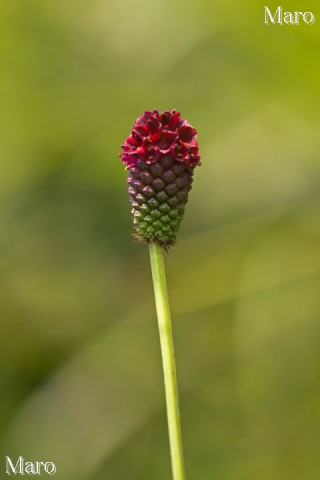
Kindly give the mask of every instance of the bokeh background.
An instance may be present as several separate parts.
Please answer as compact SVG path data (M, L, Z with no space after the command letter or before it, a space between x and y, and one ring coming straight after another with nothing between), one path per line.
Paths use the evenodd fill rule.
M265 26L262 1L247 0L223 2L205 0L121 1L111 0L3 1L0 7L1 172L0 177L0 475L4 475L4 456L54 462L57 466L56 480L162 480L171 478L159 344L147 247L133 243L125 170L117 155L136 118L148 109L178 109L198 130L203 167L198 168L178 243L165 257L171 302L181 398L182 420L188 478L199 480L315 480L320 472L320 246L320 182L319 88L320 6L315 2L282 1L283 10L312 10L318 19L313 26ZM274 11L279 4L271 0L267 5Z

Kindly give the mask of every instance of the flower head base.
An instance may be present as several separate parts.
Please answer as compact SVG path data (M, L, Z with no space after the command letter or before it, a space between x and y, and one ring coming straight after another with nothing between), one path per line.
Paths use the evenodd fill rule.
M147 242L155 242L165 247L173 245L184 213L184 207L188 199L188 193L191 188L193 171L196 166L200 164L200 156L198 151L197 132L188 122L180 117L180 113L175 110L159 113L157 109L152 112L148 111L135 122L131 135L122 146L123 152L120 156L130 173L128 181L131 199L134 227L136 232L134 236L140 241Z

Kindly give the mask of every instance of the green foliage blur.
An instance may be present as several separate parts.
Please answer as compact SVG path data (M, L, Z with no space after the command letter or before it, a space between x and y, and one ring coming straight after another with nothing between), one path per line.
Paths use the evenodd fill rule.
M178 243L165 257L172 312L181 399L182 423L188 479L200 480L316 480L320 470L320 294L320 178L319 91L320 6L314 2L282 1L284 10L312 10L318 19L313 26L265 26L262 2L250 0L219 2L204 0L124 1L106 0L23 1L5 0L0 7L0 96L1 100L0 251L0 477L4 475L4 456L56 463L56 480L163 480L171 478L160 353L147 246L133 243L125 169L117 155L136 118L148 109L177 109L198 130L202 167L197 169ZM274 11L278 4L273 0L267 4Z

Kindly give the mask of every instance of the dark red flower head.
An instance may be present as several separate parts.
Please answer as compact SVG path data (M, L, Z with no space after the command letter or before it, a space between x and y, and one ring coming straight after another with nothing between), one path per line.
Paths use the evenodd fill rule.
M161 115L156 108L153 112L147 111L140 117L135 122L131 135L122 146L123 152L121 156L124 163L128 169L136 166L139 159L150 165L155 163L165 156L169 156L173 159L184 164L186 169L193 171L194 167L200 164L200 156L198 150L198 144L196 140L197 132L187 121L180 117L180 113L175 110L169 111L164 111Z
M197 132L188 122L180 117L180 113L175 110L166 111L161 114L156 109L152 112L146 111L135 123L131 134L122 147L124 152L120 155L129 172L128 182L134 229L134 238L142 242L154 242L167 249L176 242L176 238L184 213L189 193L192 187L194 169L200 162L200 156L198 151Z

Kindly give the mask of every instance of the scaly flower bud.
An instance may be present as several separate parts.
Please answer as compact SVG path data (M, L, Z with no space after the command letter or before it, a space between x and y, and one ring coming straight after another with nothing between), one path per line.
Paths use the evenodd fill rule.
M122 146L123 152L120 156L130 173L128 178L130 199L132 207L133 220L135 232L134 236L137 240L148 243L154 242L166 248L175 243L176 237L192 185L194 168L200 164L200 156L198 152L197 131L185 120L180 117L180 113L175 110L159 113L157 109L152 112L146 111L135 123L131 135Z

